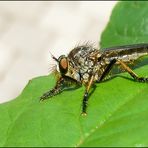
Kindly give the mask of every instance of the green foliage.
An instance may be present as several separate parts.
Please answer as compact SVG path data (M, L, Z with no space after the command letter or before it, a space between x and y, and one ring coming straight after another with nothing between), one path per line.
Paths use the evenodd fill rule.
M49 100L43 102L39 102L39 97L45 92L53 87L55 83L55 79L52 75L40 77L30 80L28 84L20 95L12 101L0 105L0 146L148 146L148 92L148 83L141 83L133 81L129 74L124 73L117 77L112 79L112 80L97 84L97 88L90 98L88 109L88 114L85 118L80 115L81 111L81 105L84 91L84 87L75 90L65 91ZM102 35L101 44L102 47L121 44L142 42L146 42L148 31L144 27L148 26L147 22L142 20L147 20L148 11L148 7L147 3L135 2L120 2L114 9L109 23ZM134 71L141 76L146 76L148 71L148 64ZM138 24L143 21L143 27ZM116 29L117 27L118 33L116 34ZM138 28L133 29L136 25Z
M119 45L133 44L142 43L147 43L148 41L148 3L146 2L136 1L130 2L121 2L117 3L117 4L113 10L111 15L110 20L107 26L102 34L100 44L102 48L105 47L109 47Z

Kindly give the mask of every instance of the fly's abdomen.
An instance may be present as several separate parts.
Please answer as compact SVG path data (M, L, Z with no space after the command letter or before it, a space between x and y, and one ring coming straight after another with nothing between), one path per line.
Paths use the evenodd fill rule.
M106 58L107 60L108 58L108 62L113 59L116 59L121 60L125 62L129 62L134 61L141 57L148 55L148 44L138 44L136 45L131 45L121 46L109 48L105 50L103 54Z

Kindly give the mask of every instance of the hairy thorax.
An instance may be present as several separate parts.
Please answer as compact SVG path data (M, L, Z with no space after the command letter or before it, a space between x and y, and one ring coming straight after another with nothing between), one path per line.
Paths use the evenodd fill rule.
M75 70L75 75L79 75L79 82L80 80L83 84L87 84L89 80L91 75L94 74L95 78L95 80L98 80L100 75L103 73L105 67L104 66L105 64L103 60L99 60L100 54L99 50L96 49L91 46L78 46L80 47L76 48L70 52L68 56L69 60L69 66L73 68L70 68Z

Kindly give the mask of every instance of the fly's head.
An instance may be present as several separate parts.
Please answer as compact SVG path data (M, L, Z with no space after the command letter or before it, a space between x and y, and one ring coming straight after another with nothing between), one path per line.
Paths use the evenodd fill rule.
M80 76L78 72L76 70L72 64L72 63L69 58L64 55L62 55L57 59L55 60L58 62L58 66L60 74L63 76L65 76L70 78L76 81L80 82Z

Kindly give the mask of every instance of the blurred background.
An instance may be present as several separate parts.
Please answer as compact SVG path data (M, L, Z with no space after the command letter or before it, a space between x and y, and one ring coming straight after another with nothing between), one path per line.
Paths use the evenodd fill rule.
M67 54L74 47L79 44L89 41L95 44L97 48L99 43L101 33L104 29L109 19L111 12L117 1L52 1L6 1L8 2L2 1L0 3L0 103L8 101L18 96L31 78L49 74L50 70L49 69L53 66L54 62L51 57L49 51L55 56L58 57L62 54Z

